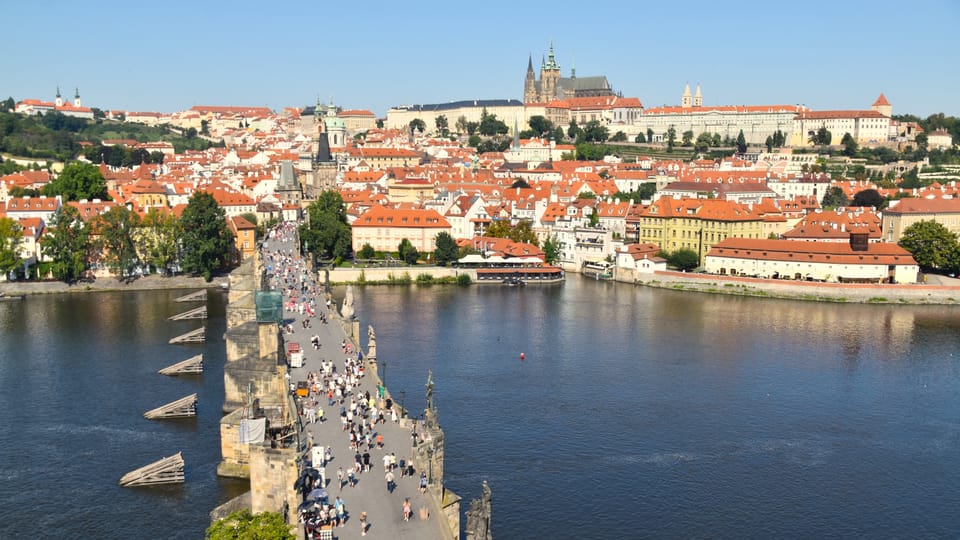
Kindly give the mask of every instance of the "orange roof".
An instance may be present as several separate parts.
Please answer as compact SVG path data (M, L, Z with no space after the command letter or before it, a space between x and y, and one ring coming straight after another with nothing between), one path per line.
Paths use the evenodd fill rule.
M796 118L801 120L806 119L810 119L814 120L823 119L848 118L848 119L861 118L888 118L877 111L869 110L834 110L832 111L803 111L798 113Z
M875 107L878 106L890 106L890 104L884 94L885 93L881 93L874 103L871 105Z
M921 214L944 213L960 213L960 199L933 199L903 198L899 203L892 207L884 210L884 214Z
M870 243L867 251L853 251L848 242L799 242L786 240L753 239L739 238L728 238L712 246L707 256L757 260L765 260L813 263L827 263L853 265L916 265L916 262L908 251L896 244L888 243Z
M449 222L435 210L429 209L397 209L380 206L374 206L354 221L352 227L393 227L416 228L450 228Z
M337 115L341 117L352 116L375 117L374 113L368 110L357 109L355 110L346 110L342 111Z

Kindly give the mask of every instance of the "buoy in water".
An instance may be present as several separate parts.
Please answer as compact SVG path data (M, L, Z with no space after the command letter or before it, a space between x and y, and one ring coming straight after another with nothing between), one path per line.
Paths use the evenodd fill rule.
M525 360L525 356L523 352L520 353L520 358L521 362Z

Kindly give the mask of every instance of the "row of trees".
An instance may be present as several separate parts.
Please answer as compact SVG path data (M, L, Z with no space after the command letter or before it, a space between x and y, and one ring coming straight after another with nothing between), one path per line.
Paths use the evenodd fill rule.
M76 206L64 204L47 224L50 230L41 240L41 251L50 261L50 270L54 278L70 283L81 280L92 264L103 264L120 279L131 277L138 268L145 268L168 274L178 265L187 272L201 275L209 281L213 273L228 264L233 244L233 235L227 226L224 212L209 193L197 192L189 201L179 219L171 213L150 209L144 217L119 204L88 222L82 219ZM0 270L8 273L21 264L19 254L22 232L18 223L9 218L1 218L0 223Z

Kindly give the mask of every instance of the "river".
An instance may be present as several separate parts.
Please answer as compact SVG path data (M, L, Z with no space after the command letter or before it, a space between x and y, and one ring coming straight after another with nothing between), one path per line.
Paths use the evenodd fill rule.
M468 505L486 478L494 496L493 533L498 538L956 537L960 528L958 453L960 443L960 310L954 307L825 304L698 294L592 281L572 274L565 284L516 288L494 286L403 286L354 288L361 328L373 324L388 387L410 410L422 409L427 370L433 370L436 402L446 435L446 482ZM0 402L8 428L0 446L0 538L80 536L87 538L200 538L210 509L241 491L244 483L217 479L225 295L211 291L205 345L169 345L166 340L199 326L199 321L169 322L166 318L196 305L173 303L184 290L29 297L0 305ZM187 464L187 482L179 487L120 489L115 482L127 471L182 450ZM200 394L198 419L148 422L142 412L193 392ZM168 378L155 370L203 351L207 370L200 378Z

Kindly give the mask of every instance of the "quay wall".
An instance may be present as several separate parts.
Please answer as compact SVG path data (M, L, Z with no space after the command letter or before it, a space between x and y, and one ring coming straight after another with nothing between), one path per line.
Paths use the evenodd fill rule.
M651 287L707 293L815 301L859 303L874 303L960 305L960 286L952 285L905 284L853 284L806 282L725 276L667 271L659 271L651 273L640 273L618 268L614 277L616 281Z
M319 283L325 285L375 283L388 283L398 281L405 281L416 282L419 275L428 275L434 279L453 278L463 274L469 275L472 281L476 281L477 272L473 269L431 266L416 267L402 266L404 267L350 268L338 268L331 270L321 269L318 273Z

